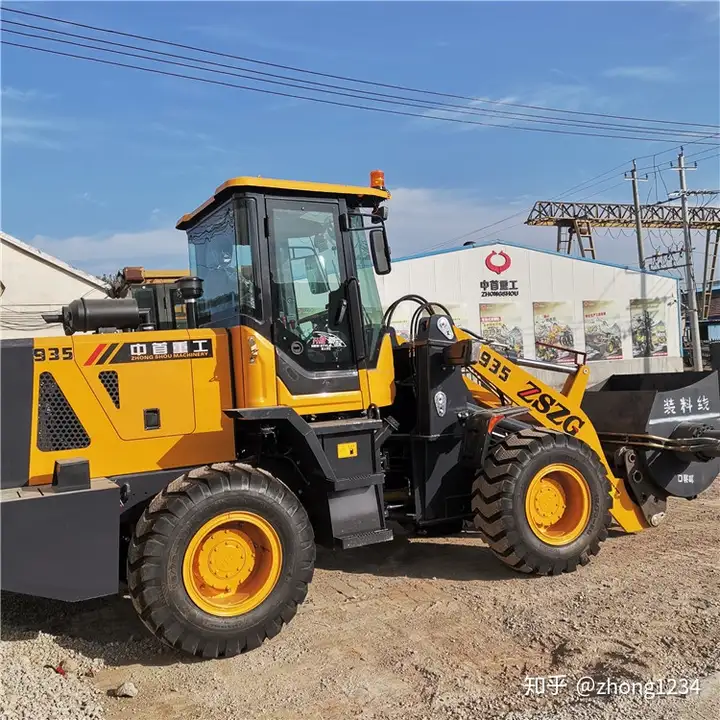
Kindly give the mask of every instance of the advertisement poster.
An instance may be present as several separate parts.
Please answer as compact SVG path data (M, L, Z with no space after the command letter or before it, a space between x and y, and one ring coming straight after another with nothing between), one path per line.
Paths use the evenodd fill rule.
M483 338L497 342L509 347L519 356L523 356L523 343L521 323L521 316L516 303L492 303L480 305L480 312L481 334Z
M622 304L611 300L603 300L595 301L583 301L584 327L587 357L587 361L610 360L623 359L623 353L622 342L623 338L622 325L623 311Z
M536 355L537 359L562 363L573 363L575 359L574 353L544 346L553 345L572 349L574 344L574 337L572 329L573 315L573 308L572 303L566 302L533 302L534 330L536 345Z
M667 343L667 304L665 298L651 298L649 299L631 299L630 304L631 332L633 353L634 358L667 356L668 352Z

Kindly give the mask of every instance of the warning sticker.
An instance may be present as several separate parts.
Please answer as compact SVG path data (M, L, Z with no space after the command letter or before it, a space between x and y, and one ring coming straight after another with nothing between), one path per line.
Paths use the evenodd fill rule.
M330 351L347 347L346 343L338 336L328 332L315 331L310 341L310 347L315 350L326 351Z

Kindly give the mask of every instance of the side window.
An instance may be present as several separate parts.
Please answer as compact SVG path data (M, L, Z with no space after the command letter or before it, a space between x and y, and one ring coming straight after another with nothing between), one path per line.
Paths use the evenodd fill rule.
M367 231L363 230L351 230L353 252L355 257L356 273L360 288L360 292L364 333L367 355L370 360L376 359L379 348L379 342L384 312L382 306L371 256ZM357 215L350 215L351 227L362 227L363 218Z
M270 216L273 235L271 241L274 336L277 347L308 370L328 370L346 368L352 359L347 312L341 312L340 307L345 298L338 245L336 214L331 210L326 211L308 210L298 204L298 209L270 208Z
M155 295L151 287L141 286L135 286L130 289L131 296L136 300L140 309L149 311L149 320L155 327L159 329Z
M260 315L260 297L256 274L257 269L251 239L249 218L251 214L250 201L242 199L235 202L229 201L188 232L191 273L203 279L203 297L199 299L197 305L199 326L227 327L238 323L240 313L257 317Z

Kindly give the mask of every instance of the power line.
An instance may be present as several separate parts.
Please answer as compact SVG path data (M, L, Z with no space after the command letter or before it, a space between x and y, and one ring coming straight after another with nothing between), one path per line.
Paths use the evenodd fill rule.
M558 201L573 192L586 191L613 179L612 174L629 164L625 162L576 185L561 193L551 198L551 201ZM449 245L472 236L526 214L527 211L523 210L508 216L498 221L467 232L461 235L434 245L429 249L435 249ZM655 200L658 201L658 183L657 179L659 174L665 188L666 195L670 194L663 175L663 171L655 163L652 167L642 168L643 172L648 171L654 175L654 184ZM679 150L680 145L651 155L641 156L636 159L644 159L648 157L656 158L660 155ZM504 231L521 226L525 223L517 223L513 225L477 238L476 243L498 232ZM583 202L601 193L610 191L624 183L620 183L603 189L578 201ZM665 247L670 249L663 236L669 234L672 240L672 234L669 230L658 231L658 237ZM720 152L716 152L705 149L699 153L714 152L710 156L698 159L696 163L715 157L720 157ZM645 205L649 204L653 187L649 187ZM653 249L658 250L653 243Z
M632 136L542 128L492 123L449 117L442 117L393 109L362 105L255 87L208 78L193 76L175 72L94 57L12 42L2 39L1 44L57 56L83 60L108 66L128 68L165 76L190 80L213 85L302 100L334 106L368 111L398 116L413 117L470 125L493 127L566 135L649 141L667 140L667 138ZM206 69L181 63L140 56L131 53L109 50L103 51L134 57L153 62L159 62L207 71ZM407 104L397 101L398 106ZM88 45L89 49L96 50L98 49Z
M416 88L408 86L372 81L340 75L309 70L304 68L261 60L170 41L143 35L105 28L21 10L3 7L3 11L94 31L154 43L218 57L222 57L261 66L273 68L346 82L439 97L500 106L511 107L589 117L606 118L649 123L713 129L716 132L720 127L710 124L663 120L585 111L568 110L504 101L491 100L483 98Z
M447 246L465 239L489 229L505 223L518 217L527 215L528 210L524 209L495 222L480 227L432 246L428 249L433 250ZM584 182L576 185L550 199L556 201L578 189L588 190L593 187L603 184L615 178L609 177L597 182L592 182L612 173L621 168L626 166L628 163L623 163ZM517 223L513 225L483 236L476 238L475 242L479 242L490 235L525 225L524 221L523 223ZM582 202L593 197L603 192L607 192L618 187L624 183L621 182L601 190L578 201Z
M482 114L498 119L520 120L531 123L588 129L608 130L613 138L657 140L668 140L661 134L669 134L676 139L682 138L705 139L700 133L694 131L659 128L635 128L631 126L608 123L594 123L569 119L546 118L520 113L506 113L446 104L442 104L402 97L398 98L380 93L372 93L361 95L357 91L345 92L346 89L318 89L291 78L276 80L253 77L227 65L170 53L161 52L123 43L119 43L21 24L10 21L11 24L62 34L120 47L130 48L145 53L159 54L191 61L190 63L156 57L84 43L15 30L6 29L4 33L67 45L100 52L143 60L149 62L252 80L251 81L319 93L392 105L442 112L450 111L455 114L475 116ZM496 127L538 131L541 129L502 123L490 123L478 121L474 124ZM450 117L424 114L420 117L438 120L456 120ZM642 138L639 134L644 132L653 133L653 138ZM617 129L635 134L630 136L619 135ZM296 96L303 100L318 101L314 97ZM193 63L197 62L214 66L210 69ZM589 133L573 133L567 130L567 134L591 135ZM240 89L261 89L243 86ZM216 69L218 67L232 68L232 70ZM19 46L31 49L41 49L28 46ZM591 136L603 136L593 132ZM82 59L91 59L83 55Z
M589 121L565 119L522 113L511 113L498 110L486 110L479 108L470 108L442 103L431 104L427 101L401 97L350 88L342 88L353 92L347 93L334 91L335 85L307 80L300 80L281 75L244 68L240 68L199 58L194 58L135 46L26 24L7 21L5 23L66 36L79 38L114 46L135 49L156 55L186 59L214 67L229 68L267 77L282 78L291 82L277 82L260 79L239 73L211 70L206 67L166 61L156 57L149 57L132 53L115 51L106 48L10 30L6 32L49 41L78 46L91 50L116 54L127 57L134 57L152 63L163 63L205 72L214 72L246 78L258 82L277 84L314 92L331 94L376 102L389 102L378 98L391 98L389 104L402 105L438 111L451 110L455 113L470 115L482 113L496 117L506 116L514 120L524 116L532 119L524 122L581 127L609 129L614 128L627 129L631 132L670 133L674 132L695 137L699 135L698 131L677 130L658 128L647 128L637 129L626 126L608 123L598 123L594 126ZM600 113L569 111L543 107L498 101L492 101L447 93L414 89L409 87L378 83L311 71L242 57L140 35L102 28L23 11L2 8L6 11L59 23L166 45L188 49L196 52L231 58L262 65L270 66L317 76L322 76L350 82L402 90L422 94L481 102L494 105L513 107L521 107L549 112L594 117L632 120L657 124L680 125L687 127L716 127L710 125L638 118ZM606 135L598 133L585 133L491 123L413 113L341 102L274 91L170 72L165 72L157 69L110 61L99 58L65 53L45 48L3 41L11 46L109 65L133 69L218 85L327 104L390 114L470 124L573 135L656 141L663 141L656 137L623 136L618 134ZM465 234L448 242L459 240L491 227L498 226L525 213L521 211L496 222ZM603 182L596 183L593 181L612 173L616 168L575 186L563 194L567 194L577 189L586 190ZM717 136L711 134L700 137L697 142L686 142L687 145L700 144L717 145L713 143L704 143L700 142ZM620 183L596 193L591 197L619 186ZM668 150L656 154L651 157L673 151ZM695 154L708 153L707 148ZM328 88L320 91L315 87Z
M672 128L639 128L632 125L552 117L535 113L511 112L458 105L356 89L312 81L301 80L276 73L269 73L188 56L156 50L125 43L121 43L85 35L11 21L4 21L4 25L10 25L127 49L208 65L210 68L168 61L163 59L112 50L105 47L91 46L69 40L15 30L5 30L6 33L125 56L156 62L248 79L257 82L294 88L315 92L389 104L443 111L451 111L462 115L483 116L543 124L591 129L624 130L636 133L647 132L665 134L676 137L708 138L696 130L680 130ZM264 76L259 78L253 75Z

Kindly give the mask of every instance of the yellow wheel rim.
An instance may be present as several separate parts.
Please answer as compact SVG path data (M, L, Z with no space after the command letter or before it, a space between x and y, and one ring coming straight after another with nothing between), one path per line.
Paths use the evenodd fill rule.
M282 564L282 547L277 532L265 519L251 512L237 511L219 515L205 523L193 536L184 555L183 566L183 579L185 588L192 601L202 610L212 615L224 617L238 616L248 612L260 605L271 593L280 576Z
M525 504L526 518L533 533L541 540L549 545L558 546L566 545L577 539L586 528L590 517L591 505L590 488L582 474L574 467L560 463L547 465L532 478L527 491Z

